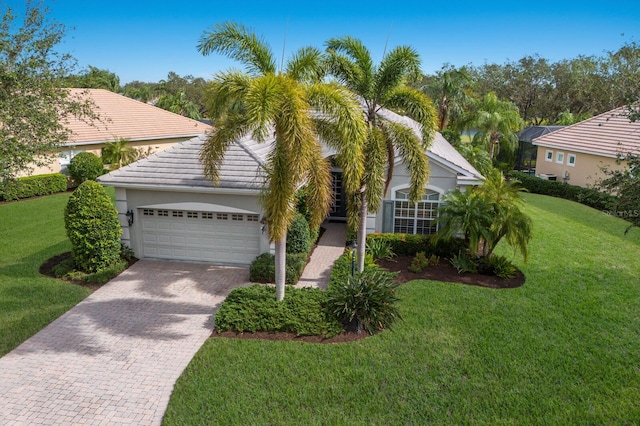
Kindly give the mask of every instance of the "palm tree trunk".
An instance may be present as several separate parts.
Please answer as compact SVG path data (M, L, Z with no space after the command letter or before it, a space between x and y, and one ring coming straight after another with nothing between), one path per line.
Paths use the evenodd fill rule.
M366 245L366 223L368 210L368 206L366 196L366 194L363 190L360 194L361 200L361 204L359 214L359 221L357 235L357 241L358 245L357 249L358 271L363 273L365 261Z
M286 235L280 240L275 242L275 274L276 296L277 301L283 301L285 294L286 254Z

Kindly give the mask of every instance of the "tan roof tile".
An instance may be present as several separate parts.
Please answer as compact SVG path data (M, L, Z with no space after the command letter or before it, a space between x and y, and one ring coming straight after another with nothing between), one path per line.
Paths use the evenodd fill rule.
M194 136L205 133L212 129L209 125L156 107L103 89L70 89L72 95L87 96L91 98L96 106L95 112L101 117L101 121L95 121L93 126L73 117L66 119L66 126L74 133L69 143L100 143L119 139L140 140L167 139L175 137Z
M615 158L621 153L640 153L640 122L631 122L625 114L627 107L620 107L578 123L539 137L533 140L533 145L586 153Z

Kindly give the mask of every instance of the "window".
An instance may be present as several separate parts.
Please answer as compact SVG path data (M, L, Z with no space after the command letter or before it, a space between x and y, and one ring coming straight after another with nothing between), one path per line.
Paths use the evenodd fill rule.
M143 209L143 215L146 216L154 216L154 210L152 209Z
M422 198L422 200L416 203L411 203L408 199L409 189L403 189L395 192L395 196L393 218L393 225L394 233L425 234L434 234L437 230L437 226L436 222L437 216L437 210L440 204L440 194L433 191L427 190Z
M243 221L243 215L241 214L232 214L231 216L233 221Z
M564 162L564 153L562 152L557 152L556 157L556 163L561 164L565 163Z
M219 220L226 220L228 219L228 215L224 213L217 213L216 218Z
M568 154L567 159L567 165L575 168L576 156L575 154Z
M206 212L202 212L204 213L201 213L202 217L202 219L213 219L213 213Z
M198 218L198 212L196 212L188 211L187 214L187 218Z
M64 174L68 174L68 166L70 163L71 159L81 152L83 152L79 150L65 150L60 153L60 157L59 161L61 170L60 172Z
M254 222L258 222L258 215L247 215L247 221Z
M157 216L169 217L169 211L167 210L157 210Z
M553 151L549 150L546 150L545 153L545 161L550 162L554 161L553 160Z
M173 217L181 217L179 218L183 217L183 212L181 211L173 211L172 214Z

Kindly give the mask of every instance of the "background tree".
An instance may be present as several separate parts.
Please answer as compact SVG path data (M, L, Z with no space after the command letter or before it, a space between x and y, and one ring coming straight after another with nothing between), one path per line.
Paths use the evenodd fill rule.
M420 60L416 51L407 46L396 47L384 56L378 66L374 65L369 51L358 39L344 37L331 39L326 44L329 55L328 63L331 74L362 99L368 126L367 138L364 151L364 162L367 166L357 193L353 193L349 204L350 218L358 218L358 271L363 272L366 243L366 217L369 210L377 211L388 188L393 174L396 152L401 156L409 171L411 184L409 198L413 203L422 198L429 176L429 166L426 151L433 139L437 124L437 114L430 99L423 93L406 85L407 79L420 77ZM405 125L387 118L381 112L381 108L395 109L412 118L422 125L422 135Z
M47 9L29 1L20 27L16 22L16 16L11 8L7 8L0 24L0 141L0 180L10 179L33 166L43 166L52 162L59 147L69 140L70 132L60 119L73 115L88 121L98 118L92 111L92 102L71 95L68 91L61 89L63 80L73 68L74 64L72 57L54 50L65 34L64 26L46 19Z
M305 182L309 188L306 200L311 216L311 227L316 228L327 215L331 199L330 163L323 157L320 139L339 150L338 163L344 168L344 180L347 191L353 192L361 177L363 168L361 150L366 131L360 107L347 90L336 84L320 82L321 72L321 54L317 49L305 48L298 50L282 71L278 72L273 54L266 43L240 25L226 22L203 34L197 49L204 54L221 53L244 64L246 72L232 71L218 73L209 86L207 106L214 127L201 153L205 174L216 183L219 178L218 171L227 148L246 133L258 141L264 141L270 134L276 137L268 159L262 204L268 224L268 236L275 243L276 279L276 292L278 301L284 299L286 233L296 214L297 189Z
M194 119L201 119L202 117L196 104L187 99L185 92L181 91L176 95L168 94L164 94L159 97L155 105L155 106L180 115L183 116Z
M111 170L113 170L129 164L137 160L140 154L136 149L130 146L130 141L126 139L120 139L116 141L106 143L104 148L102 148L101 159L104 165L109 165Z
M116 74L105 69L100 69L96 67L89 65L88 68L79 74L68 77L65 81L65 86L72 88L86 88L103 89L118 93L120 90L120 79Z
M431 98L434 102L438 111L438 131L442 131L448 128L450 121L455 120L462 116L471 99L470 89L472 81L470 75L464 68L458 69L445 65L433 78L427 79L421 90Z

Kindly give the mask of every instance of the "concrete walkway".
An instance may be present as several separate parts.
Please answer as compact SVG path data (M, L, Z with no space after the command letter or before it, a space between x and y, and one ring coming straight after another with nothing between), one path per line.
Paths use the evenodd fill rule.
M141 260L8 354L0 359L0 425L88 425L115 424L160 425L176 380L211 333L213 312L233 287L249 284L247 268L216 267L200 264Z
M344 253L347 227L345 223L339 223L325 222L322 226L325 230L312 254L309 262L306 266L300 279L296 287L313 287L326 289L328 284L332 267L336 259Z

